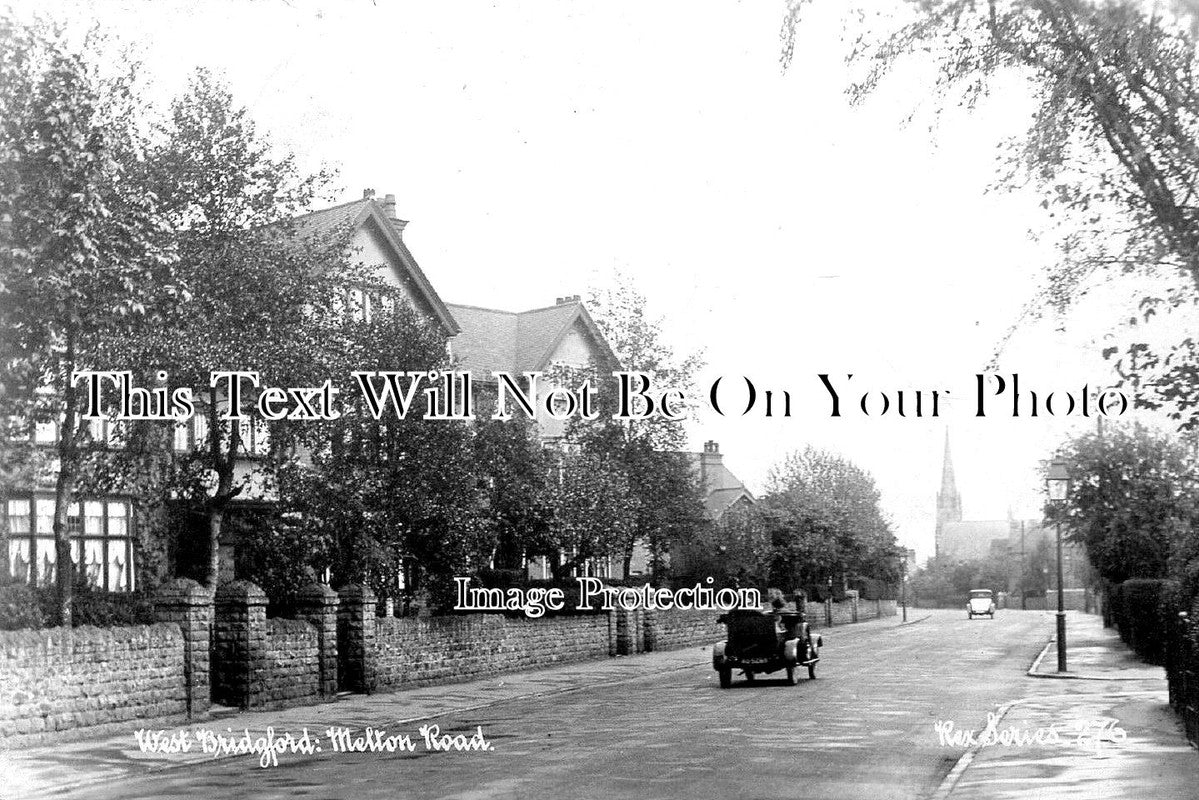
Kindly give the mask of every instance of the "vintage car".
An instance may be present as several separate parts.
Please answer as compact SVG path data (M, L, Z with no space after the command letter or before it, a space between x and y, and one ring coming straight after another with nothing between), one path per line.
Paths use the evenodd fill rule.
M970 592L969 598L967 604L968 619L973 619L974 616L987 616L993 619L996 608L992 591L983 589L977 589Z
M717 671L722 689L731 687L733 670L740 670L750 682L757 675L785 669L787 684L796 685L796 669L807 666L809 678L814 680L822 639L819 635L813 637L807 624L800 613L769 613L753 610L735 610L723 615L716 620L727 626L728 639L713 646L713 668Z

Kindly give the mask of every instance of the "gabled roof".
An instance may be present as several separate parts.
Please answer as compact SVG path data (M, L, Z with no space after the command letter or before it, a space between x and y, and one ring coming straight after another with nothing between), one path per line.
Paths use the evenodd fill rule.
M704 464L705 453L690 452L686 454L694 471L701 476L703 483L702 489L704 493L703 501L710 518L716 519L743 498L751 502L757 502L753 495L736 475L731 472L723 463L722 458L710 459Z
M619 368L619 362L602 333L582 303L571 301L548 307L521 312L512 312L453 304L448 306L460 326L460 332L453 342L454 351L462 360L465 367L481 375L497 372L516 373L542 371L550 366L554 352L575 325L580 324L594 343L602 358L615 368Z
M400 279L410 282L416 293L426 301L439 322L451 336L457 334L461 328L421 269L410 251L380 205L374 199L362 199L305 214L292 220L295 232L300 235L317 237L346 230L369 226L379 234L393 254L402 271Z

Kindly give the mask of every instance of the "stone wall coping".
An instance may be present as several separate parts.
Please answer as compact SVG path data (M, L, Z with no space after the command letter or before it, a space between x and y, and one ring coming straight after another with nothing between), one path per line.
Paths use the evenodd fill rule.
M267 605L267 596L263 590L251 582L242 580L238 580L222 584L218 588L216 594L216 603L241 603L254 606L259 605L263 606Z
M377 599L373 592L367 587L364 587L358 584L348 584L336 592L343 603L349 602L362 603L375 603Z
M161 605L205 605L211 603L213 599L213 595L210 589L191 579L182 577L173 579L165 583L156 589L153 596L153 603Z
M297 594L298 602L305 605L337 605L339 601L339 594L328 585L314 582L302 587Z

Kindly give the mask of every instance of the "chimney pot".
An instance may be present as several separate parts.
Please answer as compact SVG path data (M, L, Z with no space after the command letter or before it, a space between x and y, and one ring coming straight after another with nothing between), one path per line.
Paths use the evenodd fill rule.
M363 199L373 199L375 195L375 190L372 188L367 188L363 190Z
M402 240L402 235L408 221L398 219L396 211L396 198L395 194L387 193L380 202L384 215L388 220L397 234Z

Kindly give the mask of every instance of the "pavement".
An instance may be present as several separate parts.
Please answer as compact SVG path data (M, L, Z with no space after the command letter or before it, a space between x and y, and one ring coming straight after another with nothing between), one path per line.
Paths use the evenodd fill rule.
M1044 800L1090 798L1109 800L1199 797L1199 754L1187 743L1180 720L1168 704L1168 690L1164 668L1142 663L1111 629L1104 629L1099 615L1068 613L1067 672L1058 673L1056 644L1051 637L1028 671L1031 685L1027 696L1013 701L996 710L995 736L967 750L933 797L957 800ZM1034 736L1042 731L1041 742L1018 742L1016 736ZM1054 615L1045 614L1051 625Z
M151 729L167 739L201 729L238 737L247 732L255 740L273 731L323 731L332 723L357 731L398 727L486 709L496 705L618 685L628 681L711 664L708 646L569 664L517 673L504 673L492 678L369 695L343 694L334 702L275 711L243 712L220 708L208 719L172 727ZM142 725L132 724L126 729L102 737L22 749L0 750L0 800L21 800L57 796L72 790L89 797L88 787L109 785L162 772L200 766L228 758L245 760L246 756L203 753L198 747L186 752L145 751L135 738ZM911 609L907 624L898 616L820 630L843 641L865 637L868 633L921 622L928 615Z

